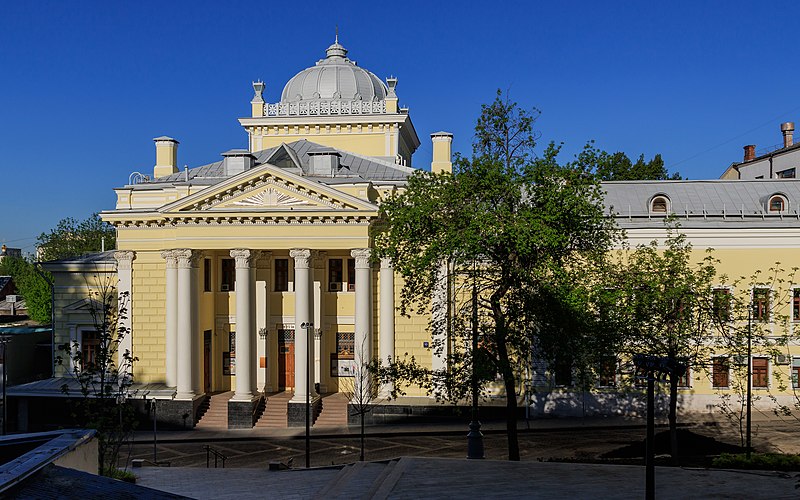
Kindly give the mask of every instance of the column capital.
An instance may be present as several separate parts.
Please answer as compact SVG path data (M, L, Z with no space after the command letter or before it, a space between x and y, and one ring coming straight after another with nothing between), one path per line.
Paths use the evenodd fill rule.
M290 249L289 255L294 259L295 263L294 267L297 269L308 269L309 267L311 255L311 250L307 249Z
M370 268L370 259L372 250L368 248L352 249L351 251L351 255L355 260L355 266L358 270L358 268Z
M177 263L177 267L180 269L189 269L197 267L200 258L202 254L201 253L191 249L176 249L172 251Z
M231 249L230 252L230 256L235 259L236 268L249 268L254 261L257 257L257 252L252 251L248 249Z
M124 251L116 251L114 254L117 264L119 270L131 270L132 262L135 257L135 251L126 250Z
M166 260L166 268L175 268L177 264L177 257L174 250L163 250L160 254L162 258Z
M380 265L381 269L393 269L393 265L391 259L387 257L384 257L380 259Z

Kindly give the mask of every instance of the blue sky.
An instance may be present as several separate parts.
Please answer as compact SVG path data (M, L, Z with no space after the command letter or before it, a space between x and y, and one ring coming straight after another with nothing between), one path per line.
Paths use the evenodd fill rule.
M455 133L454 149L468 153L480 104L491 100L497 88L508 89L521 106L541 108L542 141L565 141L565 160L592 138L600 148L636 156L662 153L669 168L693 179L716 178L731 162L741 160L743 144L755 144L760 148L781 143L780 121L800 121L797 52L797 29L800 7L796 2L679 1L667 2L420 2L337 2L3 2L0 6L0 189L4 211L0 217L0 242L32 250L35 237L66 216L80 217L115 206L112 188L125 184L131 171L151 172L154 161L153 137L167 134L180 140L179 163L195 166L218 160L220 151L246 146L246 136L235 119L248 115L252 79L265 80L267 101L277 101L285 81L323 56L338 24L341 42L350 50L350 57L380 77L397 76L401 104L408 107L423 144L414 157L416 167L430 164L430 133L441 129Z

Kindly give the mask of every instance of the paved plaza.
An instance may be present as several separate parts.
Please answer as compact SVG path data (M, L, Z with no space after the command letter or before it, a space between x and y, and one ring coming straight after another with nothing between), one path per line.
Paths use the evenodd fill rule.
M643 440L645 431L641 422L603 419L548 420L521 424L520 441L521 463L506 462L506 438L501 421L485 424L486 461L465 461L466 429L456 423L419 426L376 426L367 428L366 461L359 463L359 437L345 429L313 430L311 469L305 470L303 429L286 429L280 432L247 431L161 433L157 448L157 459L171 467L142 467L134 470L141 485L194 498L436 498L634 498L643 496L644 468L638 465L616 465L566 462L590 462ZM658 498L798 498L799 473L711 470L698 467L658 467L657 472ZM800 452L796 423L764 420L756 422L754 444L759 451ZM724 423L707 420L688 422L685 428L700 437L737 445L740 436ZM137 443L124 452L124 462L137 458L153 460L152 434L137 432ZM207 445L226 456L225 469L213 469L214 458L210 456L211 468L207 468ZM268 471L269 463L291 464L292 470Z

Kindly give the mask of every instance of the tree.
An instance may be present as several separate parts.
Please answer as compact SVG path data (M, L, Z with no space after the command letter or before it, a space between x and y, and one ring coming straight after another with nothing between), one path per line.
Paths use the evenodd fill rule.
M679 382L688 373L680 366L705 367L719 339L715 336L714 322L721 314L715 306L714 286L718 261L709 250L699 264L692 255L692 247L684 235L677 232L677 226L668 221L668 235L661 247L657 241L638 247L627 255L625 261L620 263L621 273L618 285L623 291L620 305L625 319L625 355L645 354L668 358L671 366L675 367L669 375L669 423L671 438L671 453L674 461L678 459L677 426L677 403Z
M492 104L482 106L471 158L457 157L455 174L417 172L409 178L406 190L382 204L375 242L378 255L389 258L404 281L399 309L403 315L414 309L423 315L431 312L430 296L474 280L480 297L480 353L470 354L469 308L451 304L451 315L430 314L434 352L447 357L447 367L433 370L407 356L395 360L381 373L396 383L418 383L440 398L455 401L464 396L473 370L479 373L483 387L499 374L505 391L509 460L519 460L517 433L517 390L536 337L551 330L566 333L564 318L551 318L535 306L544 296L553 301L563 298L553 290L564 290L564 283L579 282L594 262L604 260L617 234L610 218L604 217L600 187L588 169L577 163L558 165L559 148L552 143L538 159L532 155L537 136L532 129L538 112L521 109L500 92ZM447 300L458 302L458 292Z
M365 461L365 415L372 410L373 406L380 403L378 391L379 387L378 380L372 367L376 365L376 360L370 360L367 346L365 342L359 348L361 352L359 356L355 356L356 364L351 377L339 377L339 390L348 400L348 415L353 416L358 416L360 421L360 461Z
M589 147L584 152L592 157L589 162L595 165L595 174L602 181L647 180L680 180L682 176L677 172L670 174L664 166L664 162L660 154L656 154L652 159L646 161L643 153L634 163L624 152L609 153Z
M95 213L84 220L79 221L73 218L66 218L59 221L56 227L46 233L42 233L37 239L39 250L38 260L43 261L55 260L80 256L86 254L100 251L104 248L113 249L116 243L116 233L114 227L100 219L99 214Z
M52 279L49 273L35 269L37 265L24 257L6 257L0 263L0 275L7 275L12 277L16 287L25 300L29 318L40 323L49 324L51 320L51 290L50 285L45 277Z
M87 278L88 308L94 328L93 339L80 345L76 340L58 347L63 354L58 356L55 363L62 365L65 359L69 361L73 379L77 384L79 394L75 394L74 386L68 382L62 385L62 392L68 395L80 396L73 407L75 417L80 425L97 430L100 475L112 476L118 473L117 466L121 447L129 439L136 422L136 414L131 402L130 390L133 383L133 366L136 360L128 350L119 351L124 339L131 333L126 326L128 297L127 293L117 294L116 276L101 277L94 275L91 283Z

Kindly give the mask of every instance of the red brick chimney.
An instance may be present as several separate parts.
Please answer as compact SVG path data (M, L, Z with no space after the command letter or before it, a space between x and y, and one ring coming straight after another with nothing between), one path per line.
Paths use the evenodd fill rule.
M746 162L750 161L754 159L755 159L755 145L747 145L745 146L744 147L744 157L743 161Z
M784 148L788 147L793 145L793 141L794 123L792 122L786 122L781 124L781 129L783 136Z

